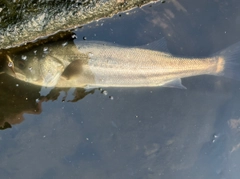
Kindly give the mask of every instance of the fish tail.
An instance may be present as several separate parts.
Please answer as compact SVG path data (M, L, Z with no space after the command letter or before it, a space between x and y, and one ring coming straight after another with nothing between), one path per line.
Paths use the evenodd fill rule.
M240 42L237 43L219 52L214 55L217 59L216 74L216 75L223 76L229 78L240 80Z

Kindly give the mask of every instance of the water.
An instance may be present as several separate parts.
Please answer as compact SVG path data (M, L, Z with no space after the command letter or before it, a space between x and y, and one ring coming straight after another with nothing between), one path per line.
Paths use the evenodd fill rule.
M60 91L56 90L42 98L39 92L41 88L20 82L1 74L0 87L1 97L0 101L1 109L0 115L7 128L11 123L13 128L0 131L0 153L1 157L0 168L0 173L3 178L66 178L115 178L149 179L166 178L176 179L187 178L222 179L227 178L238 179L240 162L239 158L240 150L239 130L240 124L240 82L235 80L211 76L200 76L183 79L183 85L187 87L187 90L167 88L114 88L86 91L79 89ZM167 41L169 50L172 54L190 57L204 57L215 53L239 41L240 19L239 9L240 5L239 1L193 1L181 0L155 4L126 13L122 13L110 19L100 20L75 31L77 37L86 37L86 40L100 40L130 46L139 46L164 37ZM107 90L107 95L102 94L103 90ZM110 100L109 96L113 96L114 100ZM71 100L77 102L67 102Z

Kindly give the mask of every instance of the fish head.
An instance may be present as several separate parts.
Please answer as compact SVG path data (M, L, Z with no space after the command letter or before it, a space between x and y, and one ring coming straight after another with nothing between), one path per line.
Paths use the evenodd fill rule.
M11 61L13 66L13 73L10 74L20 80L37 85L42 86L51 87L55 86L62 73L64 69L64 67L60 60L50 55L44 55L40 56L32 55L17 55L10 59L12 60Z

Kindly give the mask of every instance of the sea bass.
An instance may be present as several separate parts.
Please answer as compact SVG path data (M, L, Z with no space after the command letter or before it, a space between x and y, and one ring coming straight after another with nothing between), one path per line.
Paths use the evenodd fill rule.
M8 62L15 66L11 69L15 73L8 71L9 74L19 79L36 85L52 87L52 86L61 87L79 87L86 88L109 87L146 87L161 86L168 87L185 88L181 83L181 78L206 74L211 75L224 76L232 78L240 76L239 69L239 65L235 63L240 53L240 42L227 48L226 49L206 58L186 58L173 56L169 53L164 39L162 39L143 46L135 47L126 47L114 44L103 42L88 41L76 42L76 45L70 43L64 47L54 46L43 47L37 50L32 50L20 56L16 55L11 56L7 54Z

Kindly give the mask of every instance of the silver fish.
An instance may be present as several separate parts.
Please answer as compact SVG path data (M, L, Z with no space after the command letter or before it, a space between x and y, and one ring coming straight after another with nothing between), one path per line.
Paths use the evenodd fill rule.
M85 41L81 42L77 42L76 46L71 43L64 49L54 46L49 47L49 51L41 60L31 52L25 53L26 58L20 60L19 57L10 57L14 65L15 74L9 73L19 79L33 84L42 86L71 87L93 88L100 87L146 87L161 86L168 87L185 88L181 82L181 78L206 74L209 75L223 76L233 78L240 76L239 70L239 65L235 63L240 53L240 42L227 48L226 49L206 58L186 58L173 56L169 53L164 39L162 39L144 46L134 47L124 47L119 45L103 42Z

